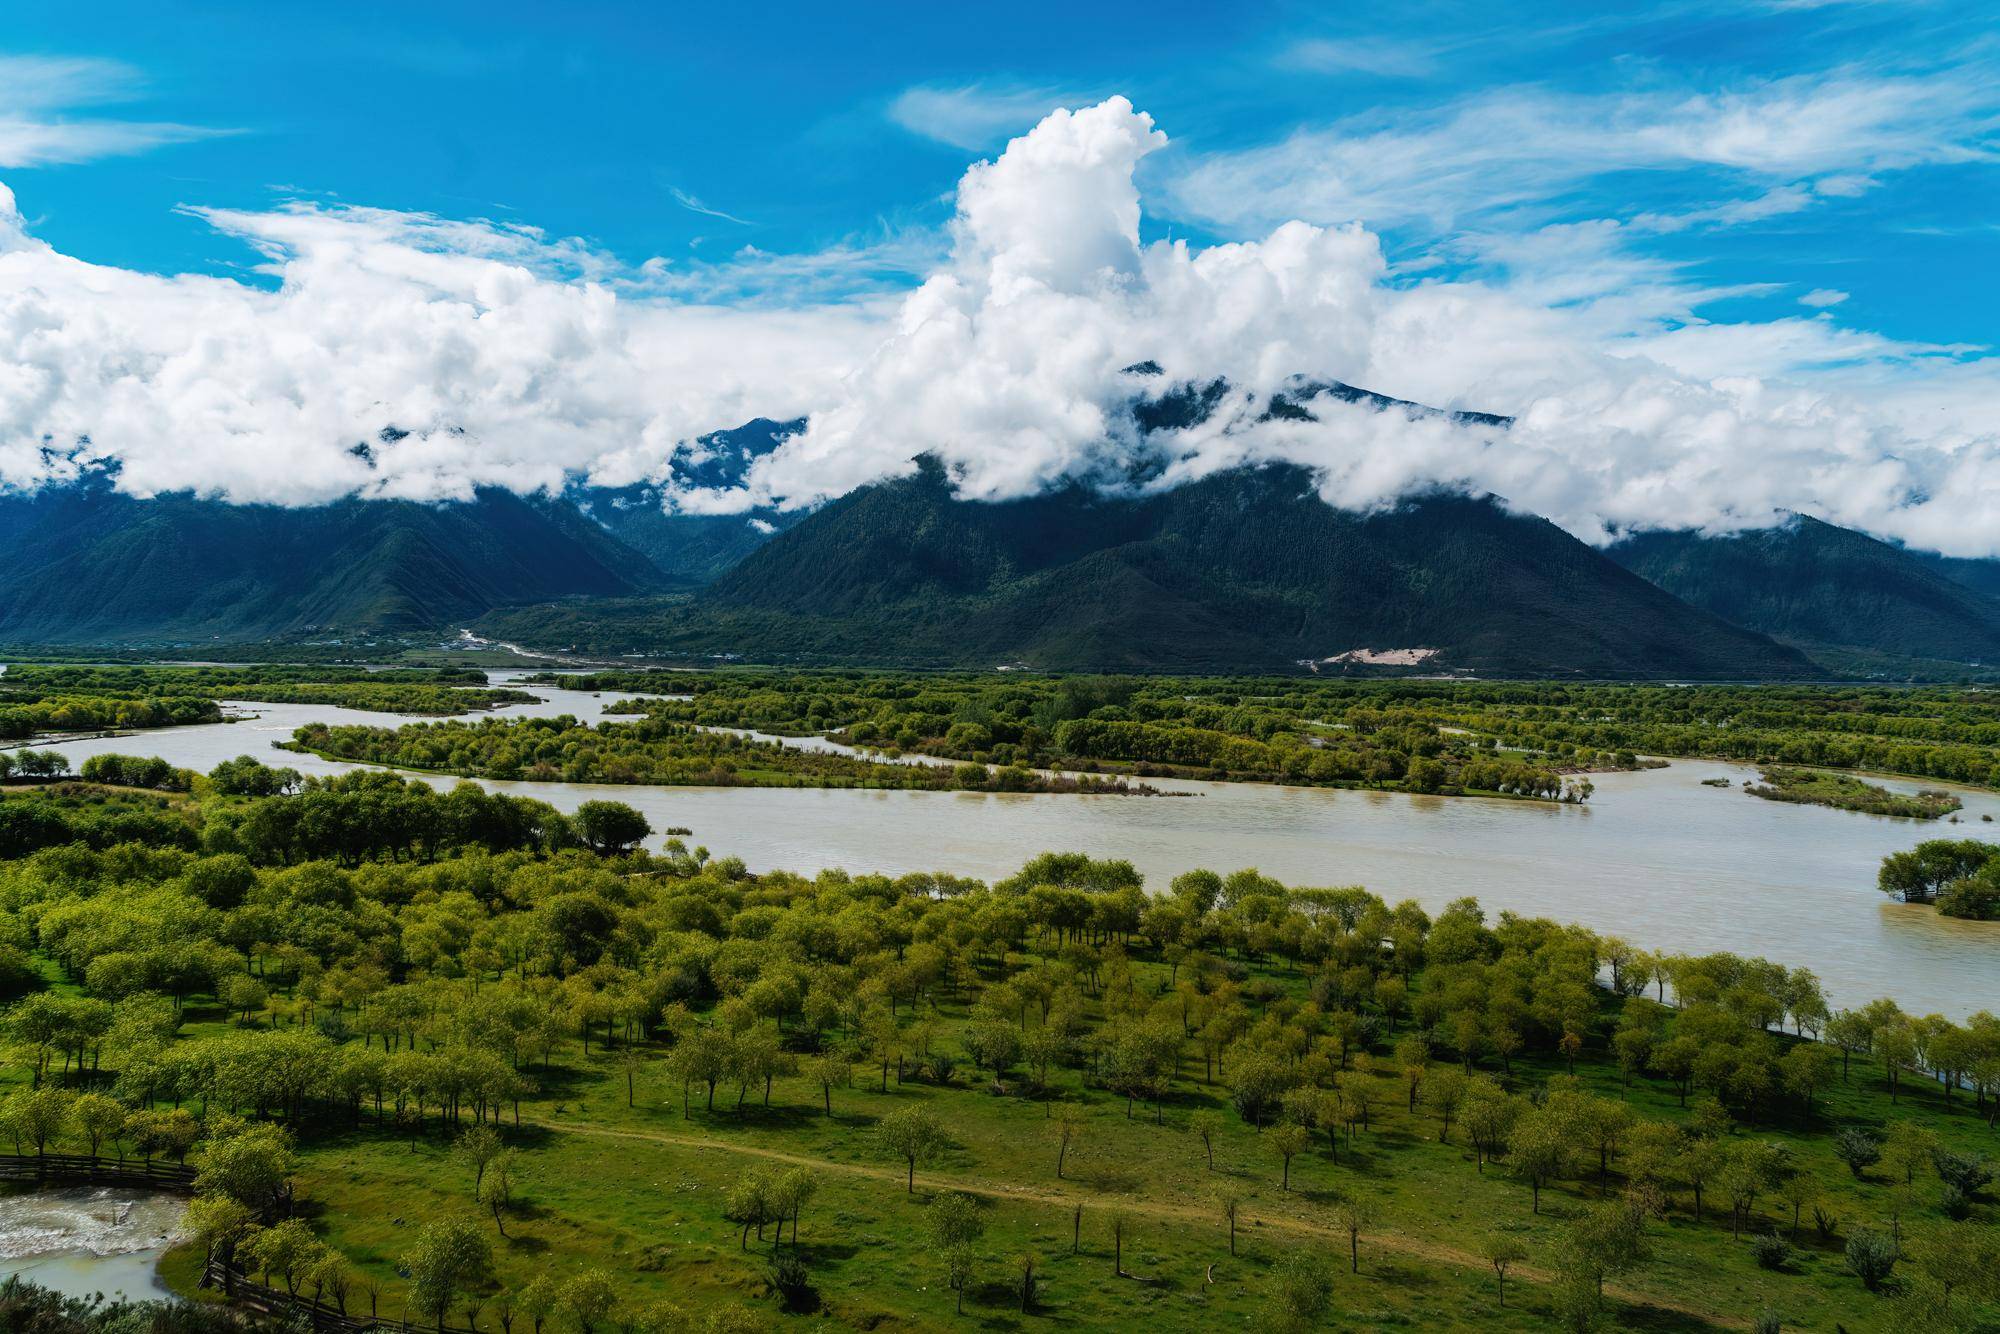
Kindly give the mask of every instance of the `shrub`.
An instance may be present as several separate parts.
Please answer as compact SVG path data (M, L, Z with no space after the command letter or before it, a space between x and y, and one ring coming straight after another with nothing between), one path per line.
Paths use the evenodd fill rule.
M1754 1238L1752 1244L1754 1254L1759 1267L1768 1270L1780 1270L1787 1264L1791 1254L1791 1247L1787 1240L1775 1231Z
M1968 1198L1975 1195L1994 1178L1994 1166L1980 1153L1960 1153L1943 1149L1934 1149L1932 1156L1934 1166L1940 1178L1948 1188L1954 1188Z
M1963 1220L1970 1215L1972 1207L1969 1197L1957 1187L1948 1183L1943 1188L1939 1207L1946 1216L1955 1220Z
M1753 1327L1756 1334L1781 1334L1783 1322L1780 1316L1768 1309L1759 1313L1755 1318Z
M1845 1256L1849 1267L1862 1281L1867 1289L1876 1292L1892 1271L1897 1259L1897 1247L1891 1238L1872 1231L1858 1230L1851 1236L1845 1249Z
M799 1312L811 1311L817 1307L817 1300L806 1261L799 1252L794 1249L784 1251L772 1258L769 1275L770 1281L788 1311Z
M1836 1137L1834 1144L1834 1152L1849 1168L1852 1175L1858 1179L1866 1168L1878 1162L1881 1156L1881 1143L1875 1136L1857 1128L1849 1127L1841 1130Z

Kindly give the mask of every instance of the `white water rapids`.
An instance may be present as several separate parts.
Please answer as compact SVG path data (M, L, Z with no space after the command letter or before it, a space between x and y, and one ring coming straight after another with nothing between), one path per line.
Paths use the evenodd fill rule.
M0 1198L0 1276L17 1275L71 1295L147 1299L163 1292L153 1272L160 1254L173 1242L186 1205L180 1198L117 1187L73 1187L39 1191Z

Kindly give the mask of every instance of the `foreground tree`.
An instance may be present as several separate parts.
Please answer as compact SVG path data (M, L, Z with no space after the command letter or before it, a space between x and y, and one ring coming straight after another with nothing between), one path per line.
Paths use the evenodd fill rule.
M936 1114L923 1106L896 1109L884 1116L877 1125L877 1137L887 1151L907 1162L906 1193L914 1194L914 1173L918 1165L929 1163L941 1153L949 1141Z
M1374 1205L1370 1202L1350 1195L1342 1198L1335 1207L1334 1216L1336 1226L1347 1234L1350 1242L1350 1271L1358 1274L1358 1238L1364 1231L1373 1228L1377 1215Z
M651 826L644 815L626 803L600 800L581 803L572 818L579 837L600 855L613 855L629 851L651 834Z
M947 1286L956 1294L958 1313L962 1314L964 1292L972 1278L972 1245L984 1232L984 1222L976 1202L969 1196L956 1192L943 1192L934 1198L925 1213L926 1240L945 1261Z
M594 1266L575 1275L561 1286L558 1305L584 1334L590 1334L608 1319L616 1305L617 1289L610 1273Z
M1505 1308L1505 1285L1507 1272L1510 1267L1527 1258L1528 1252L1525 1244L1516 1237L1508 1234L1494 1234L1485 1239L1481 1247L1481 1253L1496 1272L1498 1305Z
M456 1297L487 1280L491 1267L491 1250L482 1232L461 1218L438 1220L425 1226L401 1262L409 1276L411 1305L419 1314L433 1320L439 1333Z

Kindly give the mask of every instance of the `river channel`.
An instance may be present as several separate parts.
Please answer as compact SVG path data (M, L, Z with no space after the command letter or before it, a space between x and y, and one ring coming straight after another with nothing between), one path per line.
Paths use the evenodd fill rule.
M1957 1017L2000 1006L2000 923L1961 922L1888 900L1873 887L1880 857L1938 835L2000 837L2000 794L1967 788L1958 826L1761 801L1739 790L1749 767L1679 760L1664 769L1595 776L1596 794L1586 806L1239 784L1167 783L1194 796L1166 798L860 790L648 787L488 781L491 790L534 796L565 810L604 797L641 808L656 828L684 826L716 855L737 855L754 870L944 871L990 879L1009 874L1035 853L1055 848L1131 860L1156 890L1191 866L1225 871L1252 866L1289 884L1365 886L1392 901L1409 896L1433 911L1460 896L1473 895L1486 907L1579 922L1650 949L1683 952L1727 950L1814 969L1837 1007L1888 995L1909 1010ZM361 767L271 749L309 720L399 726L409 718L308 705L229 705L254 719L55 745L75 763L96 752L154 755L199 771L243 753L316 774ZM619 696L533 687L540 702L496 711L500 717L570 714L592 722ZM513 684L523 673L493 672L494 684Z

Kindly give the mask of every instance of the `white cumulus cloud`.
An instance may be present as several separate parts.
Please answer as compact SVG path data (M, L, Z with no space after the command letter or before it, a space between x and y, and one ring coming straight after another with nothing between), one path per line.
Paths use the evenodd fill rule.
M1495 493L1595 541L1626 527L1763 525L1792 508L1963 555L2000 548L2000 373L1975 349L1913 345L1840 325L1827 313L1709 324L1703 303L1762 290L1699 291L1670 267L1619 248L1620 224L1603 221L1472 243L1569 255L1559 279L1420 281L1391 271L1371 230L1282 220L1257 239L1210 246L1142 239L1138 167L1168 142L1146 114L1115 98L1048 116L961 179L947 253L897 299L724 303L696 294L728 289L522 227L302 202L263 212L195 210L261 256L259 280L141 274L66 257L30 235L11 196L0 190L0 485L35 486L115 458L122 487L301 505L345 494L454 498L483 483L533 491L573 479L667 481L671 504L711 514L815 504L937 454L969 498L1016 497L1067 481L1159 487L1246 463L1285 461L1311 469L1329 502L1366 508L1439 484ZM803 417L808 427L754 467L741 489L696 492L668 474L679 441L756 416ZM1268 417L1268 395L1301 372L1433 405L1515 415L1507 430L1321 399L1315 421ZM1160 384L1217 378L1235 387L1201 425L1140 438L1129 405ZM1152 360L1162 377L1127 371Z

